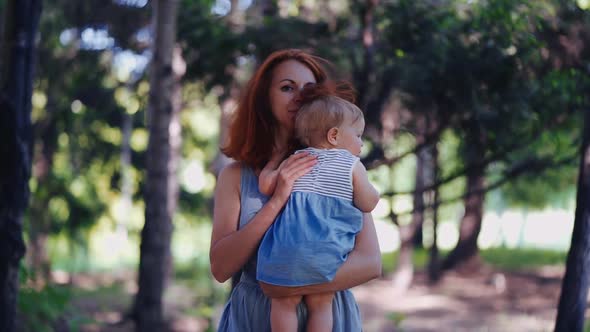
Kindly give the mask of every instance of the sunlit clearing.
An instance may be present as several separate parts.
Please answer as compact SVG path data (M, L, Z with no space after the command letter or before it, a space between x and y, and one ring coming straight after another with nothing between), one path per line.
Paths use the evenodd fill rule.
M89 256L92 257L92 266L96 268L111 268L137 262L138 256L138 244L136 239L130 239L126 226L121 224L117 225L115 229L113 229L112 221L106 218L102 218L100 222L95 225L92 229L89 238ZM128 211L128 215L133 215L132 211Z
M205 173L204 168L201 161L193 160L188 163L184 169L181 174L181 183L183 187L187 192L192 193L197 193L201 191L205 188L206 184L206 177Z
M486 213L483 219L482 230L478 239L479 246L483 249L499 246L505 246L511 248L531 247L535 248L546 248L558 250L567 250L573 227L574 215L572 211L560 210L548 210L541 211L509 211L501 214L491 213Z
M60 43L64 46L66 46L73 42L76 38L78 33L77 29L73 28L69 29L68 29L61 31L59 39L60 39Z
M45 111L45 107L47 103L47 97L45 93L37 90L33 92L32 99L32 105L31 118L32 122L36 122L43 118L44 118L46 112Z
M76 114L79 114L83 109L83 105L81 101L79 100L74 100L71 104L71 111Z
M139 152L144 151L147 149L149 135L148 137L148 131L144 129L140 128L138 129L133 130L130 141L131 148L135 151Z
M135 33L135 38L138 42L143 43L150 43L152 39L152 37L150 29L149 30L148 26L137 31L136 35Z
M211 228L212 228L211 223L197 223L199 224L185 225L180 225L176 227L173 235L172 248L173 255L176 263L188 262L208 268L209 260L209 252Z
M211 12L216 15L224 16L228 14L230 12L231 8L231 2L228 0L217 0L214 5L211 9Z
M61 221L67 221L70 215L70 211L69 206L65 199L61 197L57 196L50 199L49 202L49 212L51 216L55 219Z
M413 210L412 202L412 198L411 195L400 195L398 196L397 196L393 203L393 208L396 213L402 213Z
M88 191L87 184L81 177L76 177L70 184L70 191L73 195L75 197L79 199L83 197L84 194Z
M227 0L216 0L215 3L211 9L211 13L216 15L223 16L227 15L231 10L231 1ZM239 0L237 6L237 10L242 11L248 9L252 3L252 0Z
M190 120L190 125L191 129L195 136L201 139L210 140L216 139L218 135L219 131L219 117L218 113L213 113L213 111L209 109L199 109L196 111L188 113Z
M114 4L115 3L119 5L131 7L142 8L146 6L148 2L148 0L114 0Z
M377 205L372 212L373 216L376 218L384 218L389 216L390 210L390 204L388 200L389 199L385 199L381 198L378 203Z
M40 109L45 107L47 103L47 97L45 93L38 91L34 91L32 97L32 103L33 107L37 108L41 108Z
M119 128L114 127L102 126L104 127L99 127L98 132L100 136L100 137L103 141L108 142L114 145L120 145L122 141L122 134Z
M151 52L145 52L141 54L138 54L128 50L117 52L116 53L113 58L113 70L115 75L120 82L125 82L129 81L133 82L140 78L147 67L151 56Z
M438 225L437 230L437 244L440 249L448 250L454 247L458 241L459 235L456 224L447 222L446 223L442 223Z
M93 50L103 50L110 47L114 46L114 38L110 37L107 29L103 28L89 28L84 29L81 34L82 41L81 46L82 49Z
M374 221L379 244L380 251L384 253L392 252L398 249L400 244L398 228L389 221L380 219L377 219Z

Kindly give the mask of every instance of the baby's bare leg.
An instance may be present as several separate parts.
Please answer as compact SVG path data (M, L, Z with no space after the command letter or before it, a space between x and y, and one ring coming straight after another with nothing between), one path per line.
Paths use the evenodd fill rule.
M274 332L296 332L298 327L298 319L296 311L297 305L301 302L302 298L301 296L290 296L292 297L271 298L271 330Z
M308 311L307 332L331 332L333 327L332 301L333 299L334 293L318 293L320 294L306 295L304 298Z

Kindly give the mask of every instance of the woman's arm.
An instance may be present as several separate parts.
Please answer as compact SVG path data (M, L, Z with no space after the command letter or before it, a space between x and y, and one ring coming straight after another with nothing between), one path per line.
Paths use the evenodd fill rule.
M257 215L246 225L238 230L240 206L240 183L241 171L239 163L234 163L221 170L215 190L214 201L213 224L210 252L211 271L217 281L224 282L241 269L253 253L264 233L271 224L281 208L271 201L264 205Z
M348 256L347 260L339 269L331 282L316 285L288 288L263 284L262 288L265 294L270 297L279 297L312 294L326 292L334 292L351 288L381 276L381 255L379 247L373 219L370 213L365 213L363 220L363 227L357 236L355 246L353 250Z
M316 158L306 154L298 154L288 158L278 175L277 186L274 194L253 218L243 228L238 228L240 208L240 192L241 170L239 163L234 163L224 168L220 173L215 191L214 200L213 227L211 239L210 256L211 271L217 281L224 282L241 269L248 260L255 252L260 241L288 199L295 179L308 172L316 162Z

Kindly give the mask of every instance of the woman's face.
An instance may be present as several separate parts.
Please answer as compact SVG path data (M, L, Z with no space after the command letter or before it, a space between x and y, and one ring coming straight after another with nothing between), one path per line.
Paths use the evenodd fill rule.
M271 108L272 112L280 127L279 131L291 135L293 131L296 113L299 109L298 100L298 93L308 84L315 84L316 80L312 72L307 66L296 60L286 60L275 67L273 71L269 95Z

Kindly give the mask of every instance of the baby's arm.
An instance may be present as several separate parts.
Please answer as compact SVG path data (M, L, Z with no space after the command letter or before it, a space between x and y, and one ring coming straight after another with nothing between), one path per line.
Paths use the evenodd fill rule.
M259 188L260 192L268 196L273 195L277 182L277 180L280 169L281 158L274 158L269 161L261 171L259 178Z
M366 169L360 161L357 161L354 166L352 174L353 188L353 197L354 205L363 212L370 212L374 209L378 202L380 197L378 192L369 181Z

